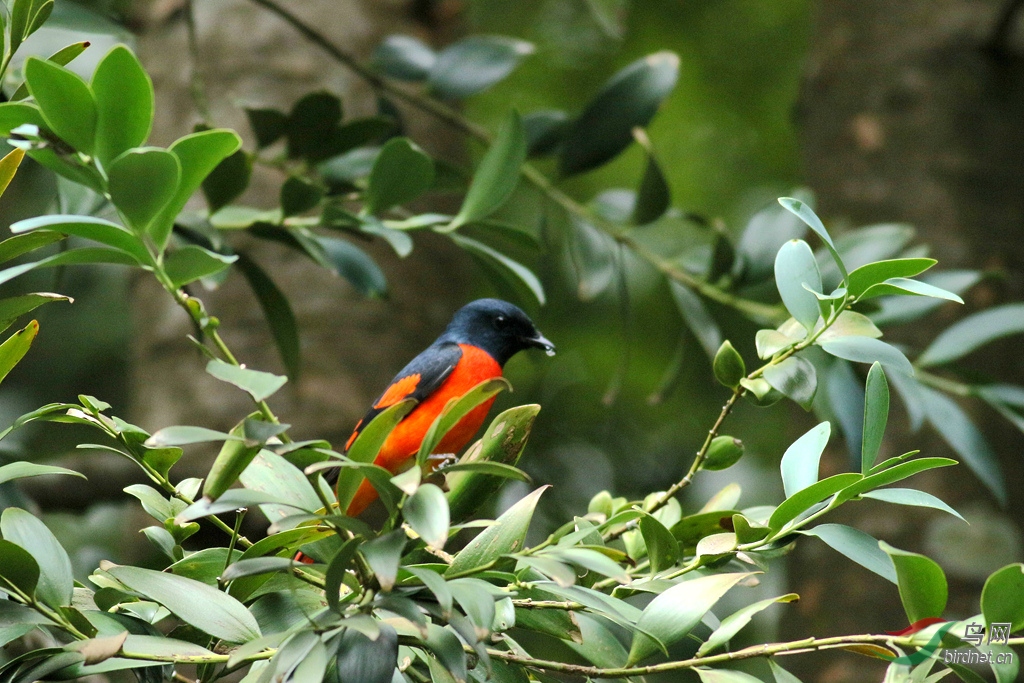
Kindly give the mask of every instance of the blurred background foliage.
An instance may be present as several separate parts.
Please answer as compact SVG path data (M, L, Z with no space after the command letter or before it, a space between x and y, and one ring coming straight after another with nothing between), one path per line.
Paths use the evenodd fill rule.
M646 54L669 49L681 57L679 83L648 131L678 208L699 220L678 220L680 240L710 243L717 230L737 237L753 215L779 196L807 186L835 232L880 221L912 223L945 267L983 268L991 274L966 297L970 310L1021 297L1018 249L1009 249L1023 226L1021 179L1006 171L1021 143L1022 79L1012 30L994 51L989 41L1004 3L992 1L842 2L727 0L324 1L285 4L365 60L385 35L407 32L438 48L468 33L495 33L529 40L537 48L507 80L461 105L468 117L494 131L510 105L525 113L548 108L576 114L614 72ZM542 275L549 303L530 312L561 351L556 358L518 357L507 368L516 393L501 397L498 408L535 401L545 406L522 464L538 482L556 484L540 508L551 522L581 508L602 488L627 496L664 487L680 478L721 406L704 350L681 321L668 287L652 268L623 252L628 299L618 283L588 297L562 248L515 253ZM177 0L58 0L52 21L22 52L45 55L72 39L95 43L72 67L87 74L114 41L133 43L156 82L158 120L154 137L163 144L202 121L237 128L252 143L242 106L290 107L300 95L322 87L341 96L347 112L373 112L374 95L273 16L243 0L195 4L195 52L189 52L189 3ZM188 325L170 315L154 293L114 268L37 273L17 287L66 292L77 300L40 311L40 341L2 386L0 418L5 423L40 404L93 393L148 429L196 420L196 392L210 412L210 427L225 428L236 420L240 407L201 379L203 363L182 339ZM303 336L304 376L278 409L284 420L340 443L382 384L469 298L495 292L469 258L427 234L407 261L371 246L391 285L389 298L367 301L342 282L319 280L274 251L274 276L294 300ZM920 485L950 502L972 522L970 529L917 509L896 520L865 504L841 520L905 548L929 552L956 578L950 603L970 615L981 580L992 568L1022 559L1019 432L986 414L977 415L1004 463L1011 504L1003 511L966 471L930 473ZM111 503L136 474L96 454L66 453L79 434L49 424L3 442L42 462L71 458L91 476L89 485L62 481L0 486L0 505L41 506L84 577L99 558L136 562L145 551L133 505ZM805 596L795 616L780 626L779 638L899 628L902 616L885 583L848 562L802 547L788 560L790 589ZM738 478L746 505L767 503L780 495L775 469L784 446L809 427L813 419L785 401L766 411L742 405L728 431L745 440L748 456L729 472L707 473L686 494L696 504ZM281 369L254 305L231 280L207 299L254 368ZM50 173L27 161L0 205L0 225L55 208L57 184ZM636 144L612 163L561 186L582 203L612 188L636 188L647 154ZM437 156L465 166L482 151L428 118L404 110L411 135ZM1022 380L1019 338L972 358L971 376ZM815 655L793 667L811 680L861 680L846 655ZM949 447L931 433L921 442L896 410L889 455L912 443L930 455L950 455ZM744 355L752 358L754 325L713 304L710 312ZM909 343L925 341L964 312L948 307L895 335ZM258 167L247 203L274 206L281 177ZM828 475L847 466L840 440L835 440L822 466ZM537 198L522 187L503 212L525 214ZM1004 145L968 144L973 122ZM508 486L502 506L518 493Z

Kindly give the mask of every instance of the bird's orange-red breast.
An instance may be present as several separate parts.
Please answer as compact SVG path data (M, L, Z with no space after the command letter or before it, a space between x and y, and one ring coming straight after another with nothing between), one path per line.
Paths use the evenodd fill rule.
M537 347L553 355L555 346L542 335L524 312L510 303L495 299L480 299L459 309L442 335L395 376L354 430L346 445L346 451L355 440L362 428L387 407L407 398L414 398L418 403L389 435L374 462L392 472L398 472L418 452L423 438L449 400L463 395L482 381L501 376L504 364L519 351ZM450 430L434 450L438 454L457 453L473 438L486 418L494 399L490 399L471 411ZM358 515L378 496L374 488L364 479L348 509L348 515Z

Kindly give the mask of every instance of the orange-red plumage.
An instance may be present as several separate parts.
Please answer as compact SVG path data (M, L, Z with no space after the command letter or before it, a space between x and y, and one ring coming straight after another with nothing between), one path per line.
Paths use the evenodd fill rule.
M423 400L398 425L385 442L374 462L392 472L397 472L418 452L422 441L433 422L451 399L460 397L482 381L501 376L502 368L492 356L480 348L467 344L459 344L463 354L452 371L438 389ZM493 402L493 397L471 411L450 430L435 450L435 454L455 453L463 448L481 427ZM375 489L364 479L348 509L348 515L359 515L377 496ZM391 386L375 407L380 407L387 396L391 405L412 393L419 381L419 375L413 375L416 379L403 394L395 388L406 383L404 378Z

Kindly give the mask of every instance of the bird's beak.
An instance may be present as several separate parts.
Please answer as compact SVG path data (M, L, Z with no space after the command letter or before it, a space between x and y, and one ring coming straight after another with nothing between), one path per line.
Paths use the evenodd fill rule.
M534 337L525 339L524 342L530 346L544 350L548 356L554 356L556 352L556 347L552 342L539 333Z

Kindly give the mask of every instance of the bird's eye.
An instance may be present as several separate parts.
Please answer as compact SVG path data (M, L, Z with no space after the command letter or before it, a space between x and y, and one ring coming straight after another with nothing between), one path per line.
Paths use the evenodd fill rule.
M507 327L510 321L504 316L498 315L494 320L494 326L498 329L503 329Z

